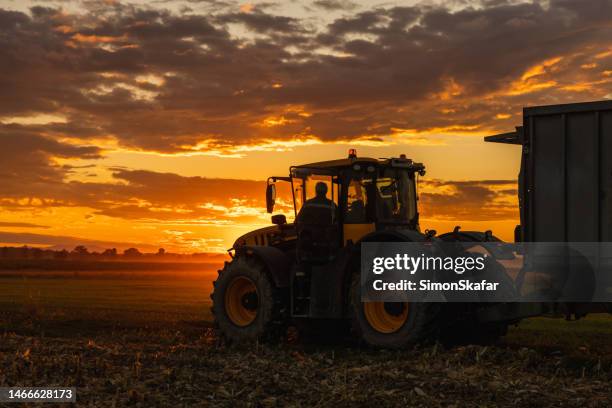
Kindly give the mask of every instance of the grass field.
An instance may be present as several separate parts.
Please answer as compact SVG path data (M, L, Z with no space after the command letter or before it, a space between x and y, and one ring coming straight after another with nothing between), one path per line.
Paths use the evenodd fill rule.
M116 271L36 272L0 273L0 307L16 310L24 309L43 316L64 311L76 315L106 314L120 317L125 314L132 319L156 314L156 319L186 320L184 319L209 319L210 295L213 278L216 274L214 265L209 265L207 269L199 271L182 271L178 272L160 271Z
M606 315L594 315L577 322L540 318L527 320L511 330L504 340L496 347L471 346L447 349L434 345L399 352L377 351L350 344L287 343L275 346L254 345L248 348L229 348L219 343L210 326L209 295L215 268L212 264L209 269L173 272L156 271L5 272L0 274L0 386L33 385L72 385L78 387L78 400L84 406L161 406L373 406L483 406L506 405L537 406L610 406L612 398L612 320Z

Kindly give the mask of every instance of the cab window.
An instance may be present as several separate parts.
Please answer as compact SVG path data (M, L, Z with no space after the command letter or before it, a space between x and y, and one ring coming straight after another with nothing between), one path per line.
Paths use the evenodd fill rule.
M332 201L337 208L338 204L339 190L339 182L331 175L314 173L306 169L301 169L297 170L294 170L292 176L292 183L296 215L297 213L298 215L305 202L316 197L316 185L321 182L327 186L327 191L326 198ZM337 216L334 213L334 218Z
M337 187L337 184L333 182L332 176L311 174L305 180L305 199L307 200L312 199L316 197L316 186L319 182L323 182L327 187L327 192L326 197L331 200L337 205L338 196L337 191L334 191L334 187Z

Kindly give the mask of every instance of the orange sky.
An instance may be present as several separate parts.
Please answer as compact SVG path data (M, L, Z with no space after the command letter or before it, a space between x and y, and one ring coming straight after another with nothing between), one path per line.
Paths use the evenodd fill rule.
M270 175L287 175L289 165L344 157L349 147L357 148L360 156L387 157L403 154L426 164L427 174L420 185L421 226L444 232L459 224L465 229L488 229L508 240L517 221L515 181L520 159L520 147L484 143L481 137L520 126L522 106L612 98L612 4L604 1L522 3L514 1L489 3L477 1L424 4L412 1L397 3L319 1L307 2L161 2L152 7L145 2L49 2L45 3L0 1L0 159L3 180L0 184L0 244L70 247L82 242L93 248L138 246L144 250L165 249L178 252L225 251L239 234L270 223L264 208L264 179Z

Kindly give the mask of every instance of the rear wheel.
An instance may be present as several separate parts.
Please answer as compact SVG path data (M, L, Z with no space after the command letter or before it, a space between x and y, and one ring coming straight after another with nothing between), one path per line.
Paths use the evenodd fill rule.
M272 339L279 335L280 321L280 300L276 289L268 277L264 267L254 260L240 257L226 264L224 269L220 270L217 280L213 283L214 289L211 296L213 303L212 310L216 324L222 336L228 340L237 342Z
M410 307L410 303L406 302L369 302L367 303L363 303L363 313L369 325L375 330L381 333L389 334L394 333L401 329L408 319Z
M257 308L259 301L256 284L249 277L243 276L237 276L230 281L224 297L225 311L230 321L236 326L243 327L250 325L257 318Z
M351 287L352 329L361 340L372 346L377 347L398 349L433 338L436 332L436 326L439 308L436 303L382 302L361 302L359 275L354 275Z

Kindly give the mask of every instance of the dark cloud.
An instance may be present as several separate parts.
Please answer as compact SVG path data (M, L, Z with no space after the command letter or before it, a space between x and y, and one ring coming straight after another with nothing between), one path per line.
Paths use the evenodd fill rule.
M282 16L277 16L265 13L257 9L256 11L227 14L220 17L218 21L222 23L240 23L244 25L255 32L262 33L276 32L287 33L305 32L304 28L300 26L299 21L293 18Z
M0 184L0 207L10 210L32 210L56 207L83 207L92 209L92 214L127 219L147 220L152 222L188 220L204 224L219 225L250 222L263 222L261 217L265 210L265 181L225 179L212 179L201 177L185 177L178 174L116 168L112 170L114 183L103 183L78 181L62 182L54 180L31 181L16 178L9 183ZM279 202L276 209L289 215L293 212L290 187L282 182L279 186ZM33 188L23 189L25 183Z
M516 180L484 180L462 181L432 180L423 180L420 184L422 191L420 195L420 212L422 217L441 220L470 221L513 220L518 220L518 213Z
M76 146L58 141L41 135L27 127L14 125L0 125L0 199L13 199L39 197L47 197L55 191L62 191L66 188L64 180L71 169L57 164L55 160L59 158L67 159L76 158L95 159L101 157L99 148L92 146Z
M325 10L331 11L340 10L351 10L355 9L357 5L354 2L345 0L317 0L313 2L313 6L321 8Z
M116 248L120 251L133 247L138 247L139 249L152 252L157 250L158 247L150 244L142 243L134 243L118 242L95 240L83 238L67 236L27 233L23 233L0 231L0 243L6 244L25 243L28 245L39 245L51 247L52 249L59 250L64 249L71 250L78 245L86 245L90 251L102 251L107 248Z
M6 222L0 221L0 227L19 228L35 228L46 229L51 228L48 226L23 222Z
M187 177L171 173L113 168L114 183L102 183L74 181L68 183L42 184L52 188L41 188L31 191L0 191L3 196L11 196L17 201L11 205L5 202L4 206L11 209L30 209L61 206L90 207L94 214L126 219L157 221L187 221L215 225L262 222L265 204L264 197L265 181ZM469 181L429 180L420 180L420 212L423 217L444 220L466 221L515 219L518 214L516 180L481 180ZM277 211L290 215L294 212L289 184L279 182Z
M48 7L34 7L30 14L0 10L0 88L0 116L27 115L36 112L63 112L68 123L54 126L55 135L85 138L110 136L126 147L167 152L186 151L206 139L212 149L239 143L256 143L262 139L285 139L307 134L327 140L353 138L364 134L385 136L397 127L422 130L459 124L485 128L509 128L517 119L494 120L495 113L513 111L526 104L600 98L610 92L610 80L579 89L575 85L607 80L603 75L612 58L602 58L594 70L580 69L608 46L611 33L612 2L608 0L570 1L552 0L546 8L537 2L516 4L496 2L456 11L437 6L377 8L337 19L327 27L318 29L309 22L278 15L260 7L246 12L177 15L166 10L118 3L110 8L94 2L85 16L70 15ZM527 70L550 58L562 58L513 92L510 88ZM287 115L298 106L309 114L262 127L267 118ZM316 2L321 7L332 7L340 2ZM245 29L237 34L230 25L238 23Z

